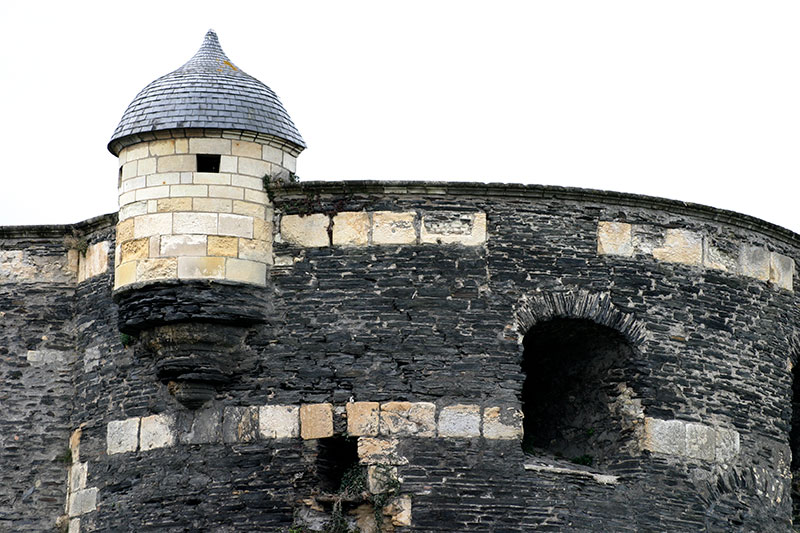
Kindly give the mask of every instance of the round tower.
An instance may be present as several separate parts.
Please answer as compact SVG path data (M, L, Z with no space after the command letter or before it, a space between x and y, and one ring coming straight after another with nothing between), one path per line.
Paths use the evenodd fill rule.
M269 304L263 293L272 256L272 206L265 187L269 181L289 181L294 177L296 158L306 145L273 90L241 70L223 53L214 30L209 30L199 51L180 68L149 83L127 108L107 147L119 160L119 217L117 226L114 297L119 307L119 329L124 333L138 335L157 360L158 376L181 402L193 408L212 397L215 385L229 380L235 372L236 355L241 349L245 326L265 320Z
M214 30L209 30L199 51L180 68L149 83L128 106L107 147L119 160L119 223L117 227L117 259L114 289L159 280L206 279L265 285L266 271L272 260L270 203L265 190L265 181L290 179L295 171L296 157L306 145L273 90L241 70L223 53Z

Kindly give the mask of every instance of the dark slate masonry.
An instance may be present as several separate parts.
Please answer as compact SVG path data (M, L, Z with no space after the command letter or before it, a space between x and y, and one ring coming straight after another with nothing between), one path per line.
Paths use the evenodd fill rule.
M533 531L792 531L792 457L794 368L800 351L800 310L796 269L779 270L800 261L800 235L753 218L712 208L640 196L554 187L473 184L345 182L283 185L271 191L276 239L266 287L175 281L130 287L113 294L114 214L75 225L0 229L0 531L263 531L333 530L339 508L344 520L370 531L376 513L385 517L382 531L415 532L474 531L514 532ZM279 236L283 216L323 214L331 219L349 212L413 213L417 222L432 213L444 218L485 212L487 229L483 244L419 244L309 247ZM108 268L79 282L67 248L85 249L110 240ZM380 403L379 423L361 435L353 430L360 401ZM343 471L353 464L374 482L384 471L388 488L360 487ZM506 428L525 430L508 438L491 438L493 411ZM393 420L391 402L411 402L417 414ZM195 394L189 408L180 401L186 386ZM526 424L513 416L518 410L530 415ZM717 253L728 267L711 267ZM411 516L399 512L404 497ZM386 445L379 455L367 448ZM197 322L200 333L186 333Z

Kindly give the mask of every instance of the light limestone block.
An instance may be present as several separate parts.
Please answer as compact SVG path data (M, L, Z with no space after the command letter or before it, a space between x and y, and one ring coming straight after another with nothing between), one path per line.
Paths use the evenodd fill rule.
M267 221L259 217L254 217L254 233L253 238L259 240L267 240L272 241L272 215L271 210L268 210L267 215Z
M793 291L793 278L795 269L795 265L793 259L789 257L773 252L770 257L770 282L781 288L789 291Z
M159 213L157 214L149 214L138 216L134 218L134 238L149 237L153 235L162 235L172 233L172 213Z
M69 500L68 504L69 508L69 516L72 517L79 516L94 511L96 508L96 502L98 489L93 487L73 492L69 496Z
M389 502L389 503L385 508L384 513L390 517L393 526L410 526L412 518L412 501L410 495L400 495Z
M297 438L300 433L300 422L299 413L300 409L298 406L284 405L268 405L259 407L259 433L264 438Z
M119 197L118 202L120 206L124 206L132 203L136 201L136 194L134 190L130 192L121 194Z
M138 446L140 418L135 417L122 420L114 420L109 422L107 426L107 455L136 451Z
M436 426L435 422L436 408L433 403L423 402L386 402L381 405L380 420L380 434L385 435L396 435L430 437L435 436Z
M179 234L199 234L212 235L217 234L218 228L218 217L221 216L214 213L179 213L170 216L174 216L174 233Z
M179 257L177 265L177 277L181 279L221 279L225 277L225 259L220 257Z
M687 451L686 443L687 441L686 423L679 420L664 420L647 417L645 419L643 448L653 452L674 455L687 456Z
M149 143L149 152L151 156L158 156L174 154L175 152L175 140L171 139L153 141Z
M319 404L303 404L300 408L299 412L300 416L300 435L304 440L324 438L329 437L333 435L333 413L331 404L327 403L321 403Z
M103 273L107 271L108 267L108 257L110 249L110 241L103 241L89 246L84 255L79 258L79 272L78 281L80 282Z
M125 163L122 167L121 178L123 182L137 176L137 164L135 160L131 162Z
M240 157L238 163L238 173L259 178L262 178L270 173L271 169L271 165L264 161L244 157Z
M297 159L293 156L287 153L283 153L283 161L282 166L289 171L293 173L297 172L296 171L296 163Z
M148 200L147 203L147 212L150 213L157 213L158 211L158 200Z
M511 407L488 407L484 409L483 418L483 434L486 439L521 439L523 435L523 418L522 414L518 409Z
M170 196L170 186L166 186L145 187L147 188L137 189L135 192L137 201L147 200L154 199L165 198Z
M384 465L370 465L367 469L367 488L370 493L377 494L390 491L392 487L397 485L397 467Z
M136 261L137 268L136 273L136 277L137 281L146 281L164 279L174 279L178 277L177 272L177 263L175 258L161 258L157 259L149 259Z
M181 172L179 173L180 177L180 183L183 184L192 184L193 180L194 172Z
M231 141L227 139L215 138L211 139L205 138L191 138L189 141L189 152L193 154L231 154Z
M86 488L88 469L88 462L75 462L73 457L73 463L70 468L69 475L69 490L72 492Z
M454 405L442 408L439 415L438 426L438 434L442 437L476 437L480 436L480 407L476 405Z
M459 244L467 246L473 246L483 244L486 238L486 217L484 213L439 212L423 214L420 225L420 242L434 244Z
M175 198L176 197L207 197L209 194L209 185L198 185L194 184L190 185L184 184L172 185L169 188L169 197Z
M48 364L69 362L72 358L70 352L59 350L45 349L43 350L28 350L26 356L27 361L33 363L41 363Z
M120 208L119 215L119 220L123 221L141 215L147 214L147 201L141 201L139 202L131 203Z
M193 198L193 210L199 212L206 212L229 213L232 211L232 200L221 198Z
M241 259L263 262L264 263L271 264L272 260L272 249L271 242L249 239L240 238L239 241L238 257Z
M722 463L726 463L731 461L739 454L740 448L740 436L737 431L730 429L717 428L715 435L715 461Z
M219 219L218 234L221 235L236 236L251 239L253 236L253 218L246 216L230 214L219 214Z
M263 145L263 150L260 159L281 165L282 165L283 161L283 151L277 148L267 145Z
M238 238L234 237L208 236L207 255L211 256L215 256L238 257Z
M169 155L165 156L159 157L157 163L157 172L196 172L196 156L192 155Z
M333 244L343 246L366 246L368 243L370 226L369 215L365 212L342 212L337 214L333 218Z
M715 432L714 428L703 424L695 423L686 423L686 451L688 457L712 462L715 458Z
M380 406L378 402L350 402L346 404L347 428L348 434L352 436L376 436L379 432L379 423L380 419L379 414L380 410Z
M328 216L323 214L312 214L307 216L295 215L284 215L281 219L281 236L286 241L300 246L309 247L321 247L328 246L329 242L328 230L329 220Z
M165 198L157 200L157 211L161 212L192 211L193 207L193 198Z
M264 219L266 212L266 207L262 204L237 200L233 200L233 213Z
M151 174L146 177L146 182L148 187L153 187L161 185L165 185L180 184L180 173L161 173L159 174Z
M146 177L142 176L127 179L123 179L121 189L122 193L130 192L131 191L142 188L146 186Z
M219 169L221 173L238 173L238 157L234 156L222 155L220 161L220 169Z
M266 285L266 264L260 262L231 258L226 258L226 270L225 277L230 280L256 284L262 286Z
M378 211L373 213L372 236L372 244L412 244L416 243L416 230L414 226L414 222L416 214L412 212L402 212Z
M244 189L244 199L251 202L256 202L264 204L268 204L269 200L267 194L264 192L251 189Z
M115 289L135 282L136 280L136 276L137 266L135 261L127 263L121 265L115 269Z
M770 277L771 253L766 249L759 247L747 245L743 245L740 249L739 262L739 267L741 274L764 281L768 281Z
M244 188L221 185L209 185L209 197L226 198L240 200L244 199Z
M141 143L136 145L130 146L126 148L126 160L131 161L147 157L149 156L149 151L147 143Z
M629 257L633 255L634 251L632 240L632 228L631 224L621 222L603 221L599 221L597 232L597 251L598 255L612 255Z
M193 183L196 184L219 185L231 185L231 175L226 173L212 173L196 172L193 176Z
M235 186L257 190L263 190L263 179L249 176L246 176L238 174L234 174L231 179L231 184Z
M660 248L653 249L653 257L659 261L678 263L689 265L701 265L703 258L703 237L699 234L683 229L670 228L666 230L664 245Z
M170 256L174 257L183 256L202 256L206 255L207 239L206 235L166 235L161 237L159 254L162 256Z
M357 451L360 464L376 464L403 465L408 463L407 458L400 456L397 451L398 440L393 438L388 439L360 436L357 442Z
M173 429L173 419L170 415L150 415L141 419L140 440L140 449L143 451L159 448L173 446L175 443L175 433Z
M80 533L80 518L71 518L69 521L69 525L67 533Z
M153 174L156 172L156 158L152 157L137 160L137 174L140 176L145 176Z
M262 149L261 145L253 142L237 140L233 140L232 143L232 154L235 156L242 156L257 159L261 159L262 155Z
M123 242L120 247L121 259L121 263L126 263L133 260L140 259L145 259L149 257L149 238L142 238Z
M180 139L175 139L175 154L184 154L188 153L188 139L184 138Z

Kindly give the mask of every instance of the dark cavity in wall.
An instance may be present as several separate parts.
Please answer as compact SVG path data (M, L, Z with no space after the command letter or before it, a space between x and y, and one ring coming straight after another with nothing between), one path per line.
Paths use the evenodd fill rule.
M602 467L618 454L632 435L619 415L620 393L626 387L625 370L634 352L624 337L615 330L584 319L557 318L533 326L526 334L524 340L523 370L526 375L522 393L524 420L523 450L527 453L562 458L580 465Z
M791 467L792 477L791 491L792 503L792 522L794 531L800 531L800 367L800 363L797 356L793 358L795 362L792 372L793 379L792 390L792 415L790 437L790 444L792 455Z
M331 437L318 440L318 452L316 464L321 491L332 493L340 490L345 473L353 467L358 465L359 461L357 450L357 439L342 437Z

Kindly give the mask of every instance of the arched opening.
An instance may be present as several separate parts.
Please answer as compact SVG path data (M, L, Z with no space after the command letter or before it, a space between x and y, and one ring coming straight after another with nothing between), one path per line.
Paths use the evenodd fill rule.
M523 448L526 453L562 458L577 464L596 467L605 465L623 449L632 436L631 414L636 411L637 403L626 383L626 370L633 354L633 350L624 336L615 330L586 319L556 318L533 325L524 336L523 372L526 376L522 393L524 420Z

